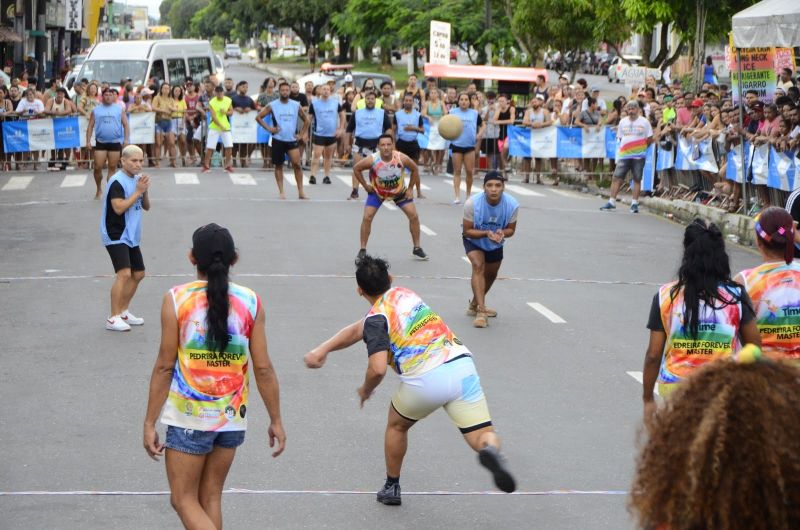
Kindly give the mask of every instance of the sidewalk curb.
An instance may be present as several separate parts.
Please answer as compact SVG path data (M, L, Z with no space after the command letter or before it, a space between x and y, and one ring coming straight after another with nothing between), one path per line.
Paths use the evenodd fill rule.
M698 203L677 199L666 199L658 197L640 197L640 205L645 208L651 213L663 216L668 219L687 225L698 217L715 223L723 233L729 241L743 245L750 246L755 246L754 218L748 216L727 212L718 208L711 207ZM574 186L579 190L588 186L576 175L562 175L561 179ZM609 197L608 189L593 185L588 185L589 192L606 198ZM628 205L631 199L627 195L617 200Z

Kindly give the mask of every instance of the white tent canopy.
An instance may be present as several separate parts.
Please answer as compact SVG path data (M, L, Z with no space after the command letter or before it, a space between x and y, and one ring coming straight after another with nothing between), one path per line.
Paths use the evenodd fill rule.
M732 16L733 43L736 48L778 47L791 47L800 46L800 3L796 0L764 0Z

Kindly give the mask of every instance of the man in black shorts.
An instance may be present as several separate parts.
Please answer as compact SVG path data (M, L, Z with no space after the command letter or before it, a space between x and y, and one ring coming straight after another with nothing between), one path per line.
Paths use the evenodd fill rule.
M313 137L313 152L310 166L311 174L309 178L309 184L316 184L316 172L321 156L323 159L324 179L322 184L331 184L330 175L333 157L338 141L344 130L345 116L343 108L337 99L331 96L331 90L328 84L318 86L320 95L310 104L310 113L314 120Z
M420 112L414 109L414 100L412 94L405 94L403 97L403 105L402 109L396 112L393 119L397 150L407 156L416 164L418 163L420 148L417 138L418 133L424 133L423 120ZM417 187L417 197L424 198L421 192L421 183L419 178L416 185Z
M364 157L371 156L378 146L378 140L382 134L391 134L392 126L387 114L381 109L375 108L376 96L373 90L364 95L365 108L356 110L348 123L346 132L355 135L354 166ZM349 199L358 199L358 180L353 175L352 184L352 190Z
M140 248L142 211L150 210L149 191L150 178L146 175L140 175L143 159L143 151L137 145L128 145L122 151L121 161L122 169L114 174L109 180L103 200L103 211L100 224L101 239L110 256L116 275L111 291L111 316L106 321L106 329L114 331L129 331L131 325L143 325L144 320L133 315L128 308L139 284L145 275L145 268Z
M286 157L288 157L293 168L300 199L308 199L303 190L303 185L300 150L298 143L301 138L306 138L310 122L298 101L290 100L290 87L288 83L284 82L279 85L279 99L271 102L262 108L257 117L258 123L272 134L272 158L275 169L275 176L280 198L285 199L283 176L283 165ZM274 126L268 126L264 119L267 114L271 114L271 120ZM299 133L297 132L298 118L303 121L302 127Z
M127 115L117 103L117 91L107 87L103 92L101 105L95 106L89 118L86 136L86 146L91 147L91 140L93 131L96 141L93 151L94 163L93 173L96 186L95 200L100 198L102 189L102 170L107 161L108 167L107 181L117 170L122 147L128 143L129 135L129 129Z

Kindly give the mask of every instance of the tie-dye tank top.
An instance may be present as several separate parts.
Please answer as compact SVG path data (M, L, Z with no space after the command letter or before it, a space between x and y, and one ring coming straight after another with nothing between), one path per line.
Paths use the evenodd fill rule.
M251 289L229 282L229 304L228 329L230 340L225 350L219 353L210 351L206 343L207 282L199 280L175 287L170 290L177 316L179 331L178 355L168 398L161 416L162 423L178 427L203 431L230 431L245 430L249 382L248 369L249 341L258 311L261 306L260 298Z
M742 316L741 302L734 302L735 298L731 291L736 288L719 288L719 297L733 303L723 306L719 300L716 304L719 308L715 309L700 301L697 339L692 337L684 313L684 296L682 288L672 298L671 293L674 282L662 286L659 291L660 312L667 340L658 378L658 382L664 384L679 383L697 369L706 363L731 356L739 347L738 335Z
M757 323L762 341L762 349L765 355L774 359L788 359L800 364L800 264L794 261L788 265L784 262L765 263L759 266L742 272L745 288L752 299Z
M417 294L407 288L397 287L389 290L375 303L364 319L374 315L383 315L387 318L391 347L389 365L402 377L415 377L427 372L462 354L470 355L469 351L444 322Z
M391 160L387 162L382 159L379 153L373 154L373 163L370 169L370 183L375 190L375 192L381 199L393 198L405 192L406 188L404 177L404 167L400 158L400 153L394 150Z

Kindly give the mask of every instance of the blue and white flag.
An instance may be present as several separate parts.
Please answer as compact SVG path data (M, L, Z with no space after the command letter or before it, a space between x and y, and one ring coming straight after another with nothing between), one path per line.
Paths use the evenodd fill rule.
M424 133L418 133L417 138L417 142L421 149L427 149L429 143L430 131L430 121L427 117L423 117L423 123Z
M727 154L726 179L741 184L744 180L743 152L749 152L749 144L745 143L744 151L741 145L733 147Z
M129 134L129 143L137 145L150 144L154 144L155 140L155 113L150 112L138 113L128 114ZM85 143L85 130L82 136ZM94 143L94 130L92 140Z
M2 130L5 153L25 152L56 149L68 149L80 147L80 125L77 117L64 117L52 119L38 119L14 121L7 121L2 124Z
M654 191L655 172L656 166L655 162L656 156L655 151L656 149L654 144L650 144L647 148L644 168L643 169L643 176L641 186L642 191Z
M553 126L535 129L508 126L509 156L536 158L604 158L608 155L607 137L609 128L603 128L599 131L573 127L557 127Z
M557 142L556 151L558 158L574 159L583 158L582 141L582 128L572 127L557 127Z
M769 165L769 158L770 146L766 144L756 146L750 146L750 151L749 155L750 159L750 169L749 171L752 176L752 182L757 185L768 185Z
M605 158L612 160L616 159L617 144L616 129L615 127L605 127Z
M797 169L795 163L795 152L791 151L783 152L776 151L774 147L770 147L768 178L768 186L785 191L792 191L795 186L795 178Z
M582 131L582 158L592 158L601 159L606 158L605 132L602 126L599 131L594 128L584 129Z
M712 141L707 139L699 142L682 137L678 137L678 146L675 163L674 167L679 170L691 171L692 170L700 170L715 173L720 171L713 154Z
M667 170L673 168L675 165L675 144L673 143L672 149L668 150L658 147L656 151L656 171L662 171Z

